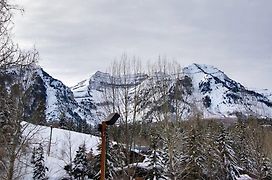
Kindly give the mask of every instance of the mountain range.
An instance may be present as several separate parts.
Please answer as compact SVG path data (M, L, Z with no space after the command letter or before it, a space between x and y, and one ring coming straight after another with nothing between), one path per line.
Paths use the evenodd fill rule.
M169 115L169 118L177 118L186 119L192 116L199 115L204 118L235 118L238 116L248 116L250 115L265 118L272 118L272 93L268 90L251 90L227 76L224 72L212 66L197 64L193 64L183 68L180 72L173 74L169 74L162 72L155 72L151 74L140 73L120 75L112 75L98 71L86 79L71 87L67 87L60 81L52 77L41 68L37 66L31 66L20 71L15 68L10 69L1 74L1 83L10 86L16 83L17 79L22 79L24 83L24 96L27 101L26 110L26 116L29 117L39 114L36 118L41 118L48 122L53 121L58 121L64 117L74 122L85 121L93 125L98 124L110 111L117 111L121 114L126 114L129 120L133 120L151 122L157 121L159 117L158 114L162 112Z

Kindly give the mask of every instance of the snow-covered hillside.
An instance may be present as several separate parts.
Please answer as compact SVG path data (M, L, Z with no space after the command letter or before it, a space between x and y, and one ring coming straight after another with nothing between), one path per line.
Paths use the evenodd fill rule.
M95 136L90 135L56 128L52 128L52 138L51 143L50 154L48 154L49 143L50 135L51 128L44 126L35 126L37 125L23 123L26 128L23 132L23 136L31 139L30 142L30 150L32 150L34 146L35 148L40 142L44 149L45 163L49 170L47 174L49 179L53 180L60 179L63 177L67 176L67 175L64 169L64 166L70 163L74 159L76 151L78 150L79 146L85 144L87 152L92 150L94 154L97 154L97 146L99 142L99 138ZM33 169L31 166L27 168L24 179L32 179L33 173L32 173ZM26 160L27 164L30 164L31 156L31 151L27 155Z

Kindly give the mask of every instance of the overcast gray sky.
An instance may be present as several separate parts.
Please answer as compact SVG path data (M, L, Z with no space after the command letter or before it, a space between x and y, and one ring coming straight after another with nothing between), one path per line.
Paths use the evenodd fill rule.
M104 71L111 61L126 53L130 56L138 56L144 61L155 60L159 55L165 56L170 60L174 59L184 67L193 63L209 64L219 68L232 78L249 87L272 89L272 7L272 0L16 0L25 10L24 16L16 15L14 33L17 42L24 48L37 47L41 57L40 64L49 74L62 81L69 86L76 84L98 70Z

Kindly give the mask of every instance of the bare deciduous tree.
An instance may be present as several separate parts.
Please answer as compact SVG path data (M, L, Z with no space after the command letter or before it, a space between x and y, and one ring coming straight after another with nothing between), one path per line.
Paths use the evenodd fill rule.
M29 139L29 134L26 136L22 136L23 132L27 129L27 126L22 124L24 117L24 103L23 99L24 83L29 76L24 78L22 76L26 71L27 66L36 62L38 58L38 54L36 50L27 52L23 52L11 39L12 20L14 10L20 10L17 6L12 4L6 0L1 0L0 3L0 72L1 80L0 87L1 91L0 102L2 106L0 110L1 134L0 140L1 144L0 172L1 178L10 180L15 179L21 176L21 170L20 163L22 155L26 150ZM7 69L12 67L14 67L13 71L17 78L11 80L7 73L8 73Z

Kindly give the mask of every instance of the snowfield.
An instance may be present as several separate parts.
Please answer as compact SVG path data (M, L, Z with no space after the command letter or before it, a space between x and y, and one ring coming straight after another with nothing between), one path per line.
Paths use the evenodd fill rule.
M26 128L23 133L23 137L31 139L30 142L30 150L26 157L27 164L30 164L31 157L32 153L31 150L38 145L37 142L41 143L43 145L44 149L45 163L49 170L47 173L49 179L54 180L59 179L67 175L64 169L63 170L64 166L73 160L76 152L79 146L85 143L87 151L88 153L92 149L94 154L97 154L97 146L99 143L99 137L67 130L55 128L52 128L52 138L50 152L48 156L49 150L49 143L51 127L39 126L24 122L22 126ZM24 179L32 179L32 167L28 167Z

